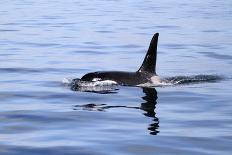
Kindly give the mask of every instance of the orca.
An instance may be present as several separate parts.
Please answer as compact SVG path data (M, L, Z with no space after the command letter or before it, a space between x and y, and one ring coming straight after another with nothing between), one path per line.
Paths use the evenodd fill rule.
M89 82L102 81L108 80L116 82L118 85L129 86L139 86L144 84L148 84L157 85L160 83L160 79L158 75L156 73L156 65L157 53L157 49L159 33L155 33L150 43L148 50L141 66L138 70L134 72L116 71L100 71L88 73L83 76L80 80Z

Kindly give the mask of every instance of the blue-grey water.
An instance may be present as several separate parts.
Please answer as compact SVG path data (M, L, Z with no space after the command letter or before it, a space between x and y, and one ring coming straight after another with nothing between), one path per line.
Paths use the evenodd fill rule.
M2 0L0 10L0 155L39 155L43 154L56 155L95 155L164 154L193 155L197 154L206 155L230 155L232 151L232 78L232 0L219 1L211 0L199 1L155 0L137 1L127 0L95 0L91 1L77 0L60 1L56 0L10 0ZM221 80L210 82L190 83L186 85L180 85L148 89L136 87L120 87L112 93L107 94L73 91L62 83L62 79L71 77L77 78L88 72L99 70L113 70L136 71L142 62L152 36L156 32L160 33L158 50L157 73L162 77L205 75L216 75L224 78Z

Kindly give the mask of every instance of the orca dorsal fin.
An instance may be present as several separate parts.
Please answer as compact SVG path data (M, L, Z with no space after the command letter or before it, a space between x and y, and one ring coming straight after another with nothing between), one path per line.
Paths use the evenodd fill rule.
M150 43L150 45L146 55L141 66L137 72L147 72L151 73L156 74L156 65L157 51L158 39L159 33L155 33Z

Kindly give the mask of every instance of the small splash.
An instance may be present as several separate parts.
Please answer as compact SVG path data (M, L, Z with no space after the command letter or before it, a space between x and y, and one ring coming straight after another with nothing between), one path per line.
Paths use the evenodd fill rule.
M117 85L117 82L110 80L96 81L98 80L90 81L83 81L79 79L74 79L73 82L74 85L78 85L80 87L97 87L112 86Z
M111 80L95 81L82 81L82 80L77 78L75 79L71 79L65 78L63 81L63 83L68 85L70 86L72 90L77 91L88 92L92 92L104 94L111 93L116 93L115 90L119 90L117 88L118 85L117 82Z
M70 85L72 83L73 79L74 78L64 78L62 81L62 83L66 85Z

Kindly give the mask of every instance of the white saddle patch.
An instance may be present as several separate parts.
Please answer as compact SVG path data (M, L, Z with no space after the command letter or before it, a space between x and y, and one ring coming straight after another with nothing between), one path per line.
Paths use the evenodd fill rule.
M171 83L167 83L167 82L161 80L159 76L153 76L150 78L150 82L145 83L137 85L137 86L142 87L153 87L162 86L166 86L173 85Z
M152 84L156 85L160 85L161 83L160 77L158 76L152 76L151 79Z

